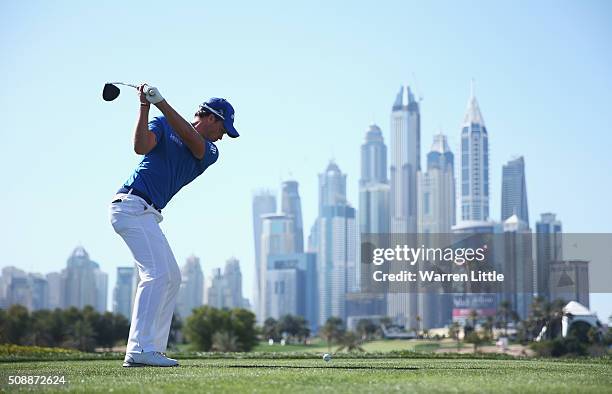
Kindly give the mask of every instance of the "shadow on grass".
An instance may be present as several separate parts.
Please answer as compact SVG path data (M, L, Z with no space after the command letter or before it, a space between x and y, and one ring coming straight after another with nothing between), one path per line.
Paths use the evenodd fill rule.
M394 367L386 366L371 366L359 365L355 366L337 365L308 366L292 365L248 365L234 364L232 365L223 365L222 368L259 368L282 369L331 369L354 370L378 370L391 371L396 370L400 371L405 370L418 370L425 369L430 370L434 369L463 370L479 370L490 369L485 367L452 366L447 368L443 367L427 367L427 368L411 366Z
M288 365L225 365L222 367L231 368L260 368L283 369L333 369L356 370L418 370L422 368L416 367L405 367L371 366L335 366L331 365L327 366L310 366Z

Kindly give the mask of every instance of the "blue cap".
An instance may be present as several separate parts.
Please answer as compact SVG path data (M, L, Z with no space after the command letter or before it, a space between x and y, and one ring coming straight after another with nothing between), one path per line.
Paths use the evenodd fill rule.
M200 110L206 110L212 113L216 116L223 120L225 130L226 130L228 135L233 138L239 137L239 134L233 126L235 112L233 107L226 99L213 97L208 100L200 105Z

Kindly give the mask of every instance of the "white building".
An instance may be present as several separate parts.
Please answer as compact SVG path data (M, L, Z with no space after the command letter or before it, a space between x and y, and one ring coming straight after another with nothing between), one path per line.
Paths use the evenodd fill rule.
M520 219L515 213L507 219L503 224L504 234L504 256L502 269L504 274L503 292L501 293L502 301L506 300L511 302L513 308L519 315L522 320L527 318L529 309L533 299L534 289L534 269L532 245L533 238L528 224Z
M63 294L62 301L62 308L74 307L81 309L88 305L94 307L98 312L102 313L106 312L108 284L108 275L100 270L99 264L91 260L88 254L83 247L79 246L72 253L68 259L67 266L61 273Z
M261 267L261 241L263 221L262 216L275 213L277 208L276 203L276 197L269 191L263 190L258 192L253 196L252 205L253 227L255 258L255 270L253 292L252 296L255 304L255 311L258 316L260 316L260 312L259 303L260 295L259 291L261 286L260 284L262 279L260 277L262 268ZM263 264L265 268L265 262Z
M455 222L455 189L454 166L454 156L448 145L446 136L439 134L434 137L433 144L427 158L427 171L419 173L419 193L418 210L419 214L418 229L419 234L429 233L436 234L449 234Z
M462 124L460 166L461 181L459 203L462 221L486 221L489 217L489 157L488 134L477 100L472 89L466 113Z
M121 314L129 320L131 319L134 299L138 281L137 279L138 275L135 266L129 267L117 267L117 273L116 284L113 293L113 312L117 314Z
M329 317L337 317L346 320L345 297L347 292L357 291L358 287L357 252L357 229L355 209L346 202L346 174L343 174L334 162L330 162L324 173L319 174L319 215L312 235L317 239L312 243L316 246L319 295L319 324L323 325Z
M181 268L181 274L182 280L179 291L176 308L182 319L184 319L191 315L193 309L203 305L204 297L204 276L201 267L199 258L195 256L190 256Z
M294 227L292 218L283 214L270 214L262 216L262 226L260 268L259 278L259 293L260 297L258 305L260 309L257 314L258 322L263 323L268 316L266 309L267 302L266 299L267 292L266 288L267 282L267 263L269 255L292 253L295 249Z
M236 258L232 257L226 261L225 267L223 272L218 268L213 269L209 281L209 285L206 291L206 304L213 307L221 309L225 308L229 309L238 308L249 308L248 302L242 297L242 277L239 262Z
M417 174L420 170L420 112L419 105L409 87L402 86L392 108L390 134L390 151L391 155L390 168L390 193L391 233L398 234L417 234L417 205L418 191ZM402 292L390 291L388 298L388 314L399 323L412 325L418 313L418 295L414 287ZM398 268L391 268L389 273L398 273L394 270Z

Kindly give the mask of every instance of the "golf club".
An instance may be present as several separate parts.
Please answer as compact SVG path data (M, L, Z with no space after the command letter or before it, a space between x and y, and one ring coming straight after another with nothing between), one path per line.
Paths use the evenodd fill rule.
M136 89L140 86L136 85L122 82L109 82L104 85L103 92L102 96L105 101L113 101L118 97L120 93L120 89L116 85L121 85L128 86ZM145 94L152 94L154 93L152 89L145 89Z

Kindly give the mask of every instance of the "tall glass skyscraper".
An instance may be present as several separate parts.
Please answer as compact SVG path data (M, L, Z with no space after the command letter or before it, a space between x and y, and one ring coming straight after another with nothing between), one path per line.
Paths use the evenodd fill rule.
M181 268L181 274L182 280L179 291L176 308L182 319L184 319L191 315L193 309L203 305L204 299L204 275L200 263L200 259L197 257L192 255L187 259L185 263Z
M226 292L227 299L225 303L227 308L231 309L234 308L244 307L245 304L242 292L242 277L239 260L233 257L226 261L223 275L227 286L227 294Z
M477 101L472 88L472 92L462 126L461 139L461 189L460 201L462 221L486 221L489 217L489 158L488 133Z
M387 148L384 141L381 129L375 124L371 124L366 134L365 141L361 148L361 177L359 182L361 186L372 184L388 183L387 174Z
M420 170L420 113L419 104L408 86L402 86L396 97L391 113L390 140L391 161L390 166L390 223L391 233L400 234L417 234L417 174ZM416 290L405 293L389 293L388 298L388 314L399 323L415 326L418 313L417 296Z
M287 314L303 316L307 320L309 328L313 333L317 331L319 319L318 309L319 295L317 283L316 254L312 253L273 254L268 260L267 285L267 297L269 316L273 318L278 319Z
M133 303L136 290L137 282L138 282L136 269L133 267L117 267L117 272L116 285L113 292L113 312L116 313L121 314L129 320L131 319Z
M359 181L359 211L360 219L359 224L361 233L386 233L390 232L389 188L387 174L387 148L385 144L381 130L377 125L371 124L366 134L365 142L361 147L361 177Z
M501 221L503 222L515 213L521 221L529 224L528 206L526 186L525 165L524 159L522 156L508 162L503 166L502 175L502 192Z
M256 193L253 197L252 207L253 221L254 246L255 254L255 274L254 279L255 283L253 287L253 298L255 305L255 310L258 315L261 312L259 303L260 297L259 291L262 278L260 278L261 272L261 246L262 224L262 215L272 214L276 213L277 206L275 196L269 191L264 190Z
M387 176L387 150L380 127L372 123L366 133L364 144L361 147L361 176L359 182L359 230L358 237L361 241L361 234L384 234L390 232L390 220L389 199L390 189ZM371 305L373 308L366 308L371 315L386 316L387 304L386 294L365 294L362 282L358 280L358 286L362 293L348 295L347 310L347 319L356 319L355 313L361 313L365 311L355 306L360 304ZM375 267L360 265L360 247L357 251L357 275L359 279L371 276Z
M563 260L562 245L562 223L556 217L555 213L542 213L540 221L536 221L536 239L537 257L536 262L537 266L536 273L536 286L538 295L550 300L551 285L550 287L550 266L553 262Z
M67 267L62 271L63 283L63 303L62 307L66 308L74 306L80 309L88 305L93 306L98 312L102 313L106 312L107 297L108 275L101 271L98 263L90 260L89 256L83 247L80 246L74 249L67 262Z
M261 263L259 275L259 299L257 317L261 324L266 318L270 316L267 307L267 264L270 256L281 254L293 253L295 249L295 241L293 229L293 219L283 214L271 214L262 216L261 256L260 259Z
M291 180L282 183L282 191L281 212L285 214L293 219L293 227L295 242L295 253L302 253L304 249L303 228L301 205L301 201L298 189L298 182Z
M347 292L355 291L357 287L357 275L356 258L357 244L356 213L354 208L350 206L346 200L346 174L343 174L334 162L330 162L324 173L319 174L319 215L312 236L316 238L312 243L316 245L319 294L319 325L323 325L328 318L333 316L346 320L345 300Z
M418 202L419 212L419 233L451 233L451 228L455 223L455 189L454 166L454 156L449 147L445 135L439 134L434 136L434 141L430 151L427 156L427 172L419 174L419 192L420 198Z
M419 236L426 242L434 242L445 237L436 238L435 234L449 234L455 222L455 200L454 156L449 147L445 135L439 134L434 136L434 140L430 151L427 155L427 172L419 172L418 227ZM421 319L420 328L425 329L444 326L451 320L452 306L452 297L448 294L443 294L441 284L438 292L424 291L419 293L418 304L419 315Z
M319 216L324 211L326 207L346 204L346 174L342 174L337 164L332 160L329 164L324 173L319 174Z
M420 169L420 115L419 106L408 86L402 86L392 107L391 120L391 138L390 142L391 156L390 176L391 180L391 222L392 232L399 233L416 233L417 229L417 173Z
M502 285L503 292L500 295L500 301L506 300L511 302L513 308L519 315L521 319L525 319L528 314L529 308L532 302L534 291L534 268L532 248L532 236L528 224L520 219L515 213L503 222L504 236L504 257L502 260L504 276L505 279Z

